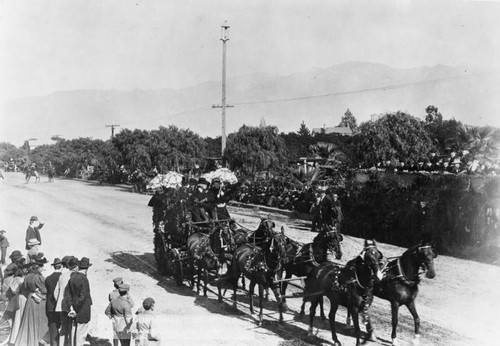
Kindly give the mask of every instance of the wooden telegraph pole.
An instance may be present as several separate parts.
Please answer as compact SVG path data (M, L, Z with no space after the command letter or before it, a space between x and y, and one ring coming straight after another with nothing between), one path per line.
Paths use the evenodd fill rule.
M226 104L226 44L229 39L229 30L230 26L227 24L226 20L221 27L221 40L223 44L222 61L222 100L221 105L213 105L212 108L222 108L222 124L221 143L222 141L221 150L221 157L223 157L226 146L226 108L231 106Z
M114 135L114 131L115 127L119 127L121 125L114 124L110 124L112 125L105 125L106 127L110 127L111 129L111 139L113 139Z

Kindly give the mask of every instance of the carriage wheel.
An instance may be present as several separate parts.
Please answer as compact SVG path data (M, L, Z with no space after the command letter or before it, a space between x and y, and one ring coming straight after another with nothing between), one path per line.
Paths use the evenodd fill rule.
M9 342L8 341L10 335L11 327L10 321L7 319L5 319L3 314L6 308L7 302L5 301L1 301L0 304L0 345L5 345Z

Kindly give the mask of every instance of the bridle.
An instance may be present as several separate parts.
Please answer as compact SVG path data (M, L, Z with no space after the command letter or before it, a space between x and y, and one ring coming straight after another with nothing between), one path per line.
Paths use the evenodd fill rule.
M390 268L396 267L399 274L392 279L401 278L411 284L419 283L418 282L420 275L425 273L429 269L425 261L421 260L421 257L424 256L423 251L425 249L430 249L434 252L433 246L429 245L422 245L418 246L409 253L416 257L418 264L418 272L415 274L416 280L410 280L404 271L401 264L401 255L395 258L389 262L387 264L383 269L384 277ZM396 261L391 265L390 263Z

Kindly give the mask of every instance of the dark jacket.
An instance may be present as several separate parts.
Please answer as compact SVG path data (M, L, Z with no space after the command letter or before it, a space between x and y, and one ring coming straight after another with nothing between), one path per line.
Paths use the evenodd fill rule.
M86 275L80 272L75 272L71 274L71 277L66 287L64 295L66 301L70 303L70 306L74 309L77 314L76 321L78 323L88 323L91 318L91 309L92 301L90 293L89 281Z
M31 239L36 238L40 243L41 246L41 236L39 231L43 226L45 224L41 224L37 227L28 226L26 233L26 240L25 238L26 244L27 244L30 238Z
M334 204L332 197L327 194L326 194L320 202L319 205L321 220L322 224L331 226L335 225L335 221L337 220L337 211Z
M51 312L55 311L56 303L56 299L54 296L54 292L59 279L62 273L60 272L54 272L45 279L45 283L47 290L46 312Z

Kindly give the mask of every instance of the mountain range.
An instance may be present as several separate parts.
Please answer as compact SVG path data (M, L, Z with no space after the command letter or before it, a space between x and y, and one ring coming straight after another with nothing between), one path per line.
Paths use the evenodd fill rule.
M404 69L366 62L349 62L322 69L315 69L283 76L259 73L234 77L227 79L227 103L235 107L227 108L226 133L234 132L243 125L257 126L262 123L277 126L281 132L297 131L302 121L310 128L337 125L348 107L360 123L369 120L371 115L401 110L421 118L425 118L425 108L429 105L437 106L445 119L454 118L468 124L500 126L500 105L495 98L500 90L499 75L497 71L491 71L459 65L454 67L442 65ZM59 135L65 138L90 137L104 139L109 138L110 130L106 125L120 125L117 129L152 129L173 124L180 128L188 128L204 137L215 137L221 134L221 109L211 107L221 103L221 81L208 81L185 89L136 90L77 90L57 91L45 96L23 98L9 101L0 105L0 142L6 141L19 145L27 138L38 138L37 144L50 143L50 136Z

